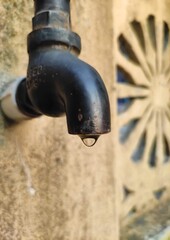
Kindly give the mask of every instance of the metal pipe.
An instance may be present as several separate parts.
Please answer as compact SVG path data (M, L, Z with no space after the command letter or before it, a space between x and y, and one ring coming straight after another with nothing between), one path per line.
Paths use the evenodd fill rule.
M70 13L70 0L34 0L34 4L35 14L45 11L51 10L55 11L53 10L62 10L66 12Z

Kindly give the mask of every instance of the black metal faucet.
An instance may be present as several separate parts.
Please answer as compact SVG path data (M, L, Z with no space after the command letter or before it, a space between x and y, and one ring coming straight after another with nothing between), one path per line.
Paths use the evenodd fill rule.
M35 12L33 19L33 30L28 36L28 45L29 61L27 77L20 82L17 88L16 95L16 102L20 111L25 115L32 117L37 117L44 114L48 116L57 117L66 114L67 119L68 131L71 134L77 134L83 139L89 138L96 139L102 134L110 132L110 109L108 95L104 84L100 76L94 68L77 58L81 50L81 41L79 36L75 33L71 31L70 14L70 0L34 0Z

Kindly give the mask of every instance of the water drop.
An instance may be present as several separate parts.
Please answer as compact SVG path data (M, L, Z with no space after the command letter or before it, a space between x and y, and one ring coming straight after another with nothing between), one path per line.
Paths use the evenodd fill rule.
M86 135L88 136L80 136L82 140L82 141L84 144L85 145L88 147L91 147L95 145L99 137L99 135L90 136Z

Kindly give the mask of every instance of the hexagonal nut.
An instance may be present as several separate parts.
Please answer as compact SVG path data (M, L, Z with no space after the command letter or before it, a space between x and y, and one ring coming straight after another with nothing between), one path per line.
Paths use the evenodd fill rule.
M36 15L33 19L33 30L45 27L49 27L62 28L69 29L70 27L70 23L69 14L66 12L60 10L56 10L54 11L48 10L50 11L42 12Z

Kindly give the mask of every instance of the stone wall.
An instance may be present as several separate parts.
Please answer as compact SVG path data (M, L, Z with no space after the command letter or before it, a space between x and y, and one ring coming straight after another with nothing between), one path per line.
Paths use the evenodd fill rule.
M93 148L86 148L77 136L68 135L65 118L55 119L44 117L16 124L5 120L1 113L0 118L0 240L20 240L46 240L50 239L65 240L116 240L118 230L115 195L114 174L114 147L112 134L102 136ZM105 82L107 89L111 93L113 76L113 53L112 4L111 0L104 1L100 0L71 0L73 29L81 36L83 49L80 57L92 65L99 71ZM27 67L26 37L31 30L31 19L33 15L33 1L21 0L0 1L0 57L1 93L5 83L18 76L25 76Z
M80 57L98 70L105 82L110 97L112 116L112 132L100 137L96 145L91 148L85 147L79 138L68 134L65 117L59 118L49 118L44 116L33 120L24 121L20 123L12 123L8 121L0 113L0 239L5 240L50 240L112 240L125 239L134 240L168 238L169 234L170 154L170 113L169 109L170 59L170 23L169 12L170 0L109 0L105 1L101 0L71 0L71 15L73 31L77 32L82 38L82 51ZM26 75L28 59L26 41L27 35L31 30L31 19L33 15L33 0L8 0L0 1L0 77L0 94L8 82L17 77Z

